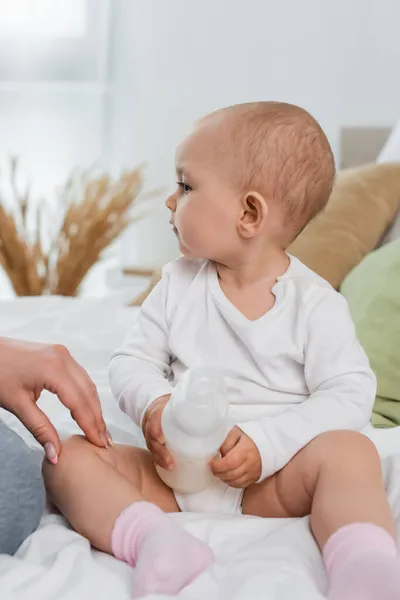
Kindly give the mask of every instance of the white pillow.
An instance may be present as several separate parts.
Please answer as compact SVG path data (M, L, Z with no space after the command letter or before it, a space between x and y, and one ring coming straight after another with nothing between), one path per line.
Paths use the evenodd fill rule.
M379 155L376 162L379 164L383 163L394 162L400 162L400 120L392 130L390 135Z
M380 245L383 245L399 239L400 239L400 212L399 212L396 217L393 223L387 232L380 243Z
M377 163L400 162L400 120L393 129L385 145L381 151L377 159ZM400 238L400 212L399 212L393 223L385 235L381 243L385 244ZM399 190L399 196L400 194L400 188Z

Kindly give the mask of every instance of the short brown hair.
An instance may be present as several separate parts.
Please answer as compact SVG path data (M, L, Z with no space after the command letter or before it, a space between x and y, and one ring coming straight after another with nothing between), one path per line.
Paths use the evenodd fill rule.
M283 224L288 227L287 243L291 242L300 232L325 206L332 190L335 174L334 158L327 137L318 123L306 110L294 105L278 102L257 102L233 106L222 110L234 117L232 129L232 143L241 166L237 171L241 178L240 184L244 189L257 191L278 202L283 211Z

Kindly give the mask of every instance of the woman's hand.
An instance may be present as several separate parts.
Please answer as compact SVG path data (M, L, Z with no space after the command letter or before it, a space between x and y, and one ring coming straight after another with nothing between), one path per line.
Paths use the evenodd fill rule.
M0 337L0 405L18 418L44 448L48 459L55 465L60 451L60 439L53 425L36 404L43 390L47 390L57 395L60 400L70 411L71 415L92 443L98 446L105 446L112 441L104 422L96 388L86 371L73 359L66 348L60 345L48 345L14 340Z
M167 395L159 398L150 404L145 413L142 424L142 428L146 443L148 448L152 454L155 463L161 467L171 470L174 466L172 457L165 444L165 439L162 431L161 422L162 413L171 395Z

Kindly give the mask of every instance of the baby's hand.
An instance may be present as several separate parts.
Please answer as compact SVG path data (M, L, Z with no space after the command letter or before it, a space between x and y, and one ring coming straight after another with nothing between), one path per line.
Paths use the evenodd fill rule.
M142 424L142 428L146 443L148 448L152 454L155 463L161 467L172 470L173 466L173 460L171 455L166 447L164 437L161 426L161 419L164 408L170 397L170 394L156 399L148 408L145 413Z
M220 479L231 486L237 488L245 488L254 483L258 480L261 474L261 458L257 447L250 437L245 434L239 427L235 426L231 430L221 447L220 452L222 457L212 460L210 464L213 474Z

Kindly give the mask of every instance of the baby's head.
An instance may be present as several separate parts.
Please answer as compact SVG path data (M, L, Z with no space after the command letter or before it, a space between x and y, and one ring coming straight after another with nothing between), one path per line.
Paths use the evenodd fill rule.
M325 205L332 189L335 171L333 155L327 139L320 126L308 112L294 105L275 102L259 102L227 107L203 118L178 148L176 156L178 187L165 203L172 213L171 220L179 239L181 250L184 255L223 262L240 259L250 247L262 250L272 247L286 249L305 226Z

